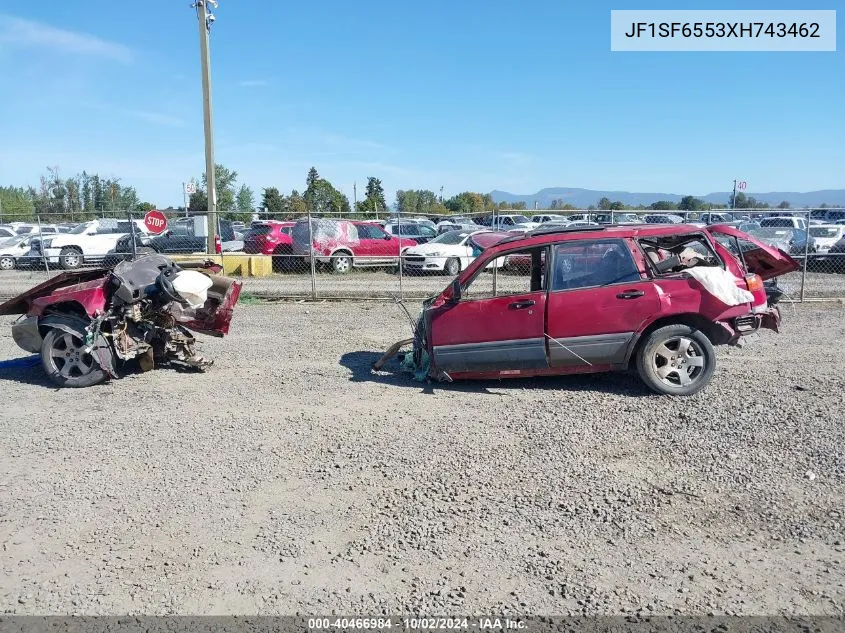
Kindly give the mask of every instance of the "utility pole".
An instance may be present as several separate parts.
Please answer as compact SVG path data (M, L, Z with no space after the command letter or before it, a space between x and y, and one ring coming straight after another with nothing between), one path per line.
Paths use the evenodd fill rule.
M192 6L196 9L199 31L202 78L205 147L206 168L207 218L207 249L209 254L216 254L217 214L217 205L213 140L213 129L209 40L210 27L216 18L208 10L208 3L217 8L217 0L196 0Z
M353 211L353 215L358 212L357 207L357 182L353 182L353 196L354 200Z
M731 203L731 210L735 209L736 199L737 184L737 180L735 179L734 179L733 184L733 193Z

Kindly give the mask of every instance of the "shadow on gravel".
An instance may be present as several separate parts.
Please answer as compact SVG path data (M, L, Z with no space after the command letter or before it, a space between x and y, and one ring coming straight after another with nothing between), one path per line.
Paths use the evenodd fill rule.
M49 388L54 390L59 388L50 381L39 363L38 367L18 367L0 368L0 381L16 382L22 384Z
M400 371L397 360L392 360L378 373L371 371L371 365L383 355L379 352L358 351L345 354L340 358L339 364L351 371L350 382L368 382L417 389L426 394L434 394L436 390L448 392L477 393L497 395L489 389L536 389L575 392L590 392L631 397L639 397L656 396L634 375L621 372L610 373L524 378L511 378L499 380L463 380L452 383L442 382L419 383L415 381L411 375Z

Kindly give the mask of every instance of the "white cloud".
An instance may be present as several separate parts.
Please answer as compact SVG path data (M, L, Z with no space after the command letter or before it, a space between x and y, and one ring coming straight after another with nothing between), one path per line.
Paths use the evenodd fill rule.
M269 85L269 82L265 80L243 80L238 84L242 87L252 88L253 87L265 87Z
M74 54L94 56L127 64L133 60L132 51L124 45L108 41L89 34L62 29L46 24L6 15L0 14L0 49L5 45L21 47L37 47L43 49L50 49L63 54Z

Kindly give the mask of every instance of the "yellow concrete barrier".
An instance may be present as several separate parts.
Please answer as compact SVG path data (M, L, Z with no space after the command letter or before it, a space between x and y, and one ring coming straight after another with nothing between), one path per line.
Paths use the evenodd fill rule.
M210 260L223 266L225 275L249 277L266 277L273 273L272 257L262 255L228 254L221 255L206 255L202 254L186 255L170 255L169 258L176 263L197 262L201 263Z

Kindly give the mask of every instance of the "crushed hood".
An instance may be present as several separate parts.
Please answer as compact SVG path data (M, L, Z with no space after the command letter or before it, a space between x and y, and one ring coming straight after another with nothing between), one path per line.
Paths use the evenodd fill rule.
M85 269L87 270L63 272L11 299L0 305L0 315L10 315L27 313L33 301L41 297L50 295L57 289L84 283L97 279L106 279L109 271L105 269Z

